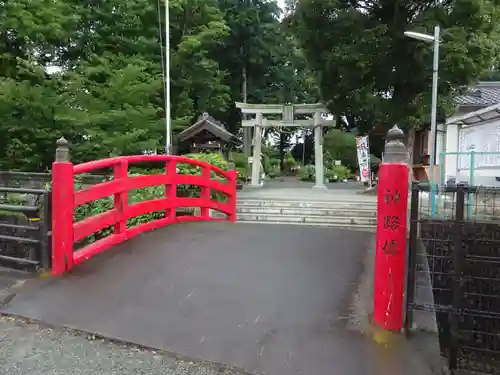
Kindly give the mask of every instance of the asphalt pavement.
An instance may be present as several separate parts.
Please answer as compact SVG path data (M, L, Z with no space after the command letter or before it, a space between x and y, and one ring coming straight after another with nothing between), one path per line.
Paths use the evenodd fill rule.
M223 367L228 366L253 374L286 375L296 374L319 375L334 373L338 375L366 374L381 375L426 375L431 373L427 365L401 337L384 341L374 340L372 335L349 328L355 293L365 280L366 260L373 246L373 234L339 229L211 222L178 224L158 230L124 243L93 259L78 266L66 277L43 280L28 280L2 309L4 313L42 322L55 328L2 320L3 363L0 369L7 369L9 374L89 374L86 363L92 363L93 374L142 374L233 374ZM94 335L132 343L120 345L101 339L93 340ZM179 354L183 359L171 360L162 352ZM134 352L134 345L156 349ZM87 336L73 332L87 332Z

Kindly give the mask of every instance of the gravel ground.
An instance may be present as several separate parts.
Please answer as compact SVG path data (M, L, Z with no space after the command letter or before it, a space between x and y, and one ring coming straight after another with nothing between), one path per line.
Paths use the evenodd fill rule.
M176 358L170 355L160 352L89 336L83 333L65 329L56 329L20 319L0 315L0 374L19 375L115 375L142 374L152 375L156 374L169 375L245 375L244 373L222 368L210 363L195 362Z

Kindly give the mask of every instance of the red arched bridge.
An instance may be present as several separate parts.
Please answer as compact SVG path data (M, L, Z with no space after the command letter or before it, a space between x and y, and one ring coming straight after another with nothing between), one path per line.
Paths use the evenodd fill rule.
M350 299L362 270L365 252L373 242L371 233L300 226L249 224L236 223L236 171L224 171L205 162L176 156L147 156L141 155L110 158L76 165L64 160L55 161L52 172L52 278L29 280L3 309L3 313L22 316L54 325L61 325L179 354L187 357L231 365L251 372L278 375L303 374L311 375L367 373L386 374L384 365L377 362L377 354L364 338L346 330ZM100 169L113 169L113 179L90 187L75 189L77 176ZM75 208L106 197L114 201L110 210L75 221ZM164 196L141 202L129 202L129 194L133 190L153 186L165 186ZM138 163L156 163L165 168L161 173L150 175L129 175L129 167ZM162 212L157 219L130 227L129 219L152 212ZM199 187L197 197L176 196L178 185L194 185ZM175 213L180 206L198 208L199 215L178 217ZM106 228L108 235L81 247L81 240ZM198 169L196 175L180 174L176 170L183 163ZM225 218L212 217L210 210L220 211Z
M52 274L58 275L68 271L75 265L96 255L111 247L145 232L168 225L184 221L208 221L219 220L236 221L236 172L223 170L203 161L193 160L185 157L162 155L141 155L110 158L76 165L66 161L57 161L53 163L53 173L52 192L53 197L52 238ZM82 220L76 223L74 219L74 211L78 206L110 196L114 196L114 207L110 210ZM94 172L111 167L113 171L113 180L75 191L75 177L85 173ZM165 197L143 202L128 204L128 191L156 185L165 185ZM165 173L148 175L129 176L129 166L133 164L154 162L165 164ZM138 216L164 210L164 217L159 219L131 227L127 227L128 220ZM76 251L75 244L93 234L112 226L113 230L111 234ZM177 185L192 185L200 187L200 197L177 197ZM200 175L183 175L177 173L177 166L182 163L200 168ZM178 207L200 207L200 215L177 217L176 212ZM210 216L210 209L214 209L227 215L225 219L217 219ZM212 190L224 195L224 202L219 202L212 198Z

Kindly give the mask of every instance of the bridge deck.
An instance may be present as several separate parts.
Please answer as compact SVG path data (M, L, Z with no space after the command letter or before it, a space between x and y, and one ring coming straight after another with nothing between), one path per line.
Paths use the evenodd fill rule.
M360 272L363 254L370 241L370 234L310 227L282 226L223 223L185 223L165 228L127 242L94 259L79 266L68 276L58 279L30 281L3 311L57 325L63 325L177 353L184 356L228 364L253 372L277 375L302 374L312 375L380 373L373 368L375 355L363 338L345 328L350 298Z

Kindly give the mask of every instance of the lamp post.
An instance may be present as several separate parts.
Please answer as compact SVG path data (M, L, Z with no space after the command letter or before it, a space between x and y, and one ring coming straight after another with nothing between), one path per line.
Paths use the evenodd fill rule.
M438 78L439 56L440 32L440 26L435 26L434 31L434 35L425 34L409 31L404 32L404 35L410 38L419 40L430 43L433 43L433 68L432 91L431 118L430 145L431 145L430 156L430 169L429 173L431 200L431 210L432 216L435 216L436 206L435 188L436 188L434 181L436 157L436 149L437 117L437 100Z
M169 0L165 0L165 133L165 154L172 154L172 143L171 138L172 138L171 115L171 108L170 81L170 34L169 11Z

